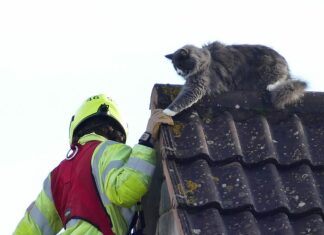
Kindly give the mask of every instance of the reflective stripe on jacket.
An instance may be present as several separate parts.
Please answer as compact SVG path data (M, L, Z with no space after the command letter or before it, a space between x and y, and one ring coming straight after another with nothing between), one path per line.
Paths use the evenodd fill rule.
M108 140L98 135L92 133L84 136L79 141L80 145L92 140L103 142L96 148L92 157L92 170L100 197L110 217L113 226L112 230L117 235L123 235L127 233L129 225L136 209L135 205L147 191L155 166L155 153L154 149L141 145L136 145L132 148L127 145ZM31 234L45 234L47 235L56 234L62 229L62 224L55 207L53 201L50 184L50 175L44 182L43 189L35 201L27 210L25 215L16 228L14 234L22 234L26 235ZM90 235L102 234L95 227L85 221L76 219L72 219L67 224L67 228L62 234L66 235L71 234L92 234Z

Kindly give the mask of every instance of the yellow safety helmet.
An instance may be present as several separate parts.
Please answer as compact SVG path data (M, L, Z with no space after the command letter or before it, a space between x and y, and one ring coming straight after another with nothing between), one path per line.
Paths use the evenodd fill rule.
M69 136L70 144L72 144L75 131L80 125L82 123L86 120L92 117L97 116L106 116L115 123L120 131L122 131L127 139L128 130L127 125L122 118L119 110L116 103L110 98L103 94L99 94L91 97L86 100L81 106L73 117L70 123Z

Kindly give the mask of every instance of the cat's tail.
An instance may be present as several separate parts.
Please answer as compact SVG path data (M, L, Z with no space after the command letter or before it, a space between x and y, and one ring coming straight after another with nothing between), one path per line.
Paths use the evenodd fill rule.
M267 90L270 92L271 96L271 101L275 108L282 109L287 105L296 103L297 102L304 96L305 90L307 86L307 83L303 81L297 80L287 79L289 80L279 81L273 84L268 85Z

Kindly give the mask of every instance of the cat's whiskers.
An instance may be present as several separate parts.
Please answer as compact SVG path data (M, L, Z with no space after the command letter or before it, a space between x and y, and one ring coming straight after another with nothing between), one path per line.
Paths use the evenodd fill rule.
M181 69L177 68L176 69L177 74L181 76L185 76L186 75Z
M175 68L178 75L181 76L186 80L186 79L194 74L194 72L186 73L182 70L178 68Z

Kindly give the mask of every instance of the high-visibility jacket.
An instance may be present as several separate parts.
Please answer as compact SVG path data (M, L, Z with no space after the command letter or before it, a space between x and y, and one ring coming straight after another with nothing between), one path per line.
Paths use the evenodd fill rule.
M101 136L92 133L84 136L79 140L79 144L83 145L88 142L93 140L102 142L95 148L91 161L92 171L101 200L110 218L112 225L112 231L117 235L122 235L126 234L136 209L136 204L147 191L155 168L155 153L154 149L138 144L132 148L124 144L108 140ZM56 208L51 190L51 176L49 175L44 182L42 190L35 201L30 205L22 219L15 230L14 234L33 235L49 235L56 234L61 231L63 225ZM90 223L84 220L75 218L68 221L65 230L62 234L67 235L77 235L79 234L90 235L102 234L97 228Z

